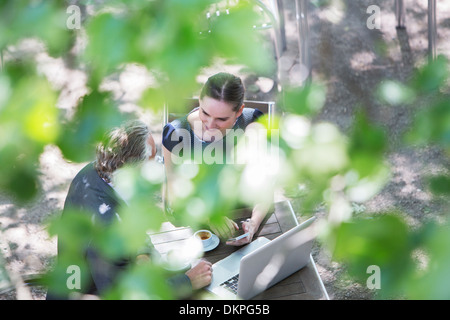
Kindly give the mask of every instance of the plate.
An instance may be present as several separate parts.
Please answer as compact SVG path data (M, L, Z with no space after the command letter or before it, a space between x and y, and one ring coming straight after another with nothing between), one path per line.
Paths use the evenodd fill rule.
M203 248L203 251L206 252L210 251L216 248L220 242L220 239L214 234L212 234L212 240L211 244L206 247Z
M189 261L184 257L182 256L181 251L178 247L177 249L172 249L170 250L165 254L160 257L160 261L164 269L171 271L177 272L178 271L186 271L190 269L191 265L190 261Z

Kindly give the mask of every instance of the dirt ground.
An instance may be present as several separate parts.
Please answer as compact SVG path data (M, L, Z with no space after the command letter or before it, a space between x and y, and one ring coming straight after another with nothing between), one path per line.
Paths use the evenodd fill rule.
M399 209L413 228L430 219L438 219L437 212L443 212L444 201L433 199L425 187L425 176L450 169L448 161L439 150L431 147L415 149L400 144L402 135L411 123L413 110L405 107L392 108L381 104L374 98L374 88L384 79L407 80L415 68L426 62L427 46L427 1L407 0L406 30L397 30L394 12L394 0L330 0L328 5L320 8L310 3L308 16L310 31L312 79L326 84L328 88L326 103L318 119L336 124L345 133L351 126L356 109L365 107L373 121L384 127L390 138L390 148L386 158L391 167L391 179L380 193L366 203L359 205L360 214L378 212L395 208ZM2 230L1 249L9 269L20 275L39 273L49 267L56 252L56 241L48 237L44 227L46 219L61 212L70 181L84 164L70 163L64 160L56 147L48 146L41 158L41 191L36 201L24 207L15 206L7 197L0 195L0 225ZM332 261L330 254L317 245L313 254L320 274L331 299L373 299L373 292L353 282L344 276L344 267ZM42 70L62 92L57 106L68 111L75 105L76 100L86 92L84 75L81 71L67 69L61 61L50 58L29 44L36 53L36 58ZM123 110L131 112L136 110L136 102L146 83L145 73L140 67L130 66L121 74L106 81L105 88L113 90ZM295 1L284 0L286 25L287 47L281 58L281 80L293 83L298 82L298 52L295 17ZM276 78L269 79L243 73L248 92L247 99L273 100L276 92ZM438 0L438 23L437 52L450 58L450 43L446 41L450 36L450 5ZM370 15L366 12L368 7L374 4L381 8L381 29L369 29L365 24ZM160 134L162 120L160 114L139 114L150 123L157 139ZM20 297L43 300L45 291L37 290L32 292L32 298L25 294ZM0 299L16 299L16 293L1 295ZM239 67L228 67L228 71L240 74ZM310 1L316 3L326 1Z

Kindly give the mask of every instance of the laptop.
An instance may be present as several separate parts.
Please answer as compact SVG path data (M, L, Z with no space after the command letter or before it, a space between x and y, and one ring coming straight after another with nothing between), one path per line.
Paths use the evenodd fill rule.
M212 281L205 289L224 299L250 299L304 267L310 260L310 256L314 238L313 228L309 228L315 220L315 217L309 219L285 233L274 239L272 241L264 237L259 237L244 247L234 252L227 257L213 264L212 268L213 272Z

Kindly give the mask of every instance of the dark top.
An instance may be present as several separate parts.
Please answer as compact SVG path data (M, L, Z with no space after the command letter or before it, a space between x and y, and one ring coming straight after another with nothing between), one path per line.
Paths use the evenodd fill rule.
M243 112L237 119L235 124L221 140L214 142L209 142L203 141L195 135L187 119L190 114L199 109L195 107L190 113L183 117L175 120L165 125L163 129L162 140L162 144L166 149L175 154L186 159L205 160L206 153L210 155L221 163L226 156L226 151L231 150L227 147L233 148L236 142L236 137L239 137L244 131L247 126L258 119L263 114L260 110L251 108L244 108ZM219 157L215 157L214 152L219 151L223 154L224 158ZM202 156L204 157L202 159L198 158Z
M81 214L86 212L92 215L91 220L95 223L107 227L115 221L120 221L118 210L120 206L126 205L124 201L115 191L112 187L101 178L94 167L94 163L89 163L76 175L71 184L64 205L63 216L70 210L74 209ZM114 261L107 260L99 255L96 249L89 245L84 251L84 257L81 258L85 261L89 272L86 286L76 291L86 294L92 294L96 295L100 294L110 287L119 273L126 268L130 261L127 257ZM169 284L175 286L185 285L190 287L190 279L184 274L169 279ZM57 296L52 294L50 289L46 299L64 299L68 296ZM58 241L58 255L64 252L64 246Z

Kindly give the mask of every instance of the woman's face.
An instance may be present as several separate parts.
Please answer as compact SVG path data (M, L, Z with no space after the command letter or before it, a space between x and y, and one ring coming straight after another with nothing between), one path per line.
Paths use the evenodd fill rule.
M202 126L203 132L209 135L214 135L214 132L220 131L223 137L225 135L227 129L231 129L234 125L238 117L242 114L244 105L237 112L233 110L232 105L226 102L219 101L207 96L206 96L199 100L199 117L202 122Z

